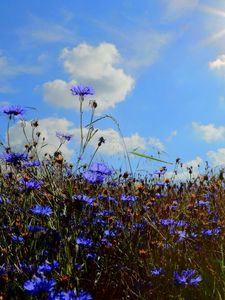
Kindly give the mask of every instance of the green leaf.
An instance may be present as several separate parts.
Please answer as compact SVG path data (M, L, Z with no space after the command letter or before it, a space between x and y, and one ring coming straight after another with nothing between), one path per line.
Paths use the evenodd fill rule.
M154 157L139 153L135 152L128 152L134 155L142 157L153 160L164 163L169 164L173 165L172 164L174 163L167 162L157 158L154 158Z

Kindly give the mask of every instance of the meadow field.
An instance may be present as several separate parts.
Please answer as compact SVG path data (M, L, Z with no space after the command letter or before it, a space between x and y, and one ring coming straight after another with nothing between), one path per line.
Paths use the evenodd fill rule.
M205 174L182 181L168 178L166 165L159 161L160 168L152 171L151 176L135 177L130 170L116 171L107 162L97 161L95 154L105 141L103 136L99 141L91 160L84 163L79 158L84 153L93 134L95 122L94 111L97 103L91 102L92 112L88 135L84 136L83 132L82 113L80 123L80 148L78 160L71 165L60 150L61 145L71 142L72 135L61 132L56 132L59 142L59 146L54 153L48 153L43 158L39 156L39 146L42 136L38 129L39 125L37 120L31 121L32 135L20 152L15 152L11 146L9 126L18 119L22 120L25 114L25 108L18 106L1 106L1 118L8 118L9 125L6 134L6 141L2 141L0 159L0 299L75 299L84 300L167 299L183 299L187 300L202 299L225 300L225 264L224 260L225 242L225 196L224 173L222 169L215 174L206 168ZM88 87L76 86L71 89L74 96L79 96L80 112L86 96L94 92ZM181 159L177 159L173 165L182 165Z

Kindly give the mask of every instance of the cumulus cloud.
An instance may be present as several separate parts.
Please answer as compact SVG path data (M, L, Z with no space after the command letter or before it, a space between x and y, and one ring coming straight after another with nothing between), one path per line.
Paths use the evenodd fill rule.
M38 121L39 125L37 131L41 132L40 139L40 143L38 152L42 157L46 153L53 155L57 149L59 145L59 140L56 136L56 131L60 131L68 133L72 133L72 123L64 118L47 118L45 119L41 119ZM20 151L24 149L24 145L28 142L23 134L22 127L17 123L10 128L10 135L11 145L14 151ZM67 160L70 160L74 153L73 149L69 148L69 143L65 143L61 148L61 150ZM25 129L28 137L31 142L32 140L32 133L31 135L32 129L29 121L25 121ZM40 145L47 145L41 149ZM43 142L43 137L45 138ZM34 137L37 138L37 136Z
M200 137L205 141L209 143L212 142L224 140L225 136L225 127L223 126L217 127L213 124L209 124L205 125L194 122L193 121L192 126L193 128Z
M45 101L64 107L69 108L77 107L77 103L71 95L69 90L72 84L76 82L93 86L96 92L94 96L98 103L97 112L101 112L107 109L112 108L119 103L123 101L132 89L134 85L134 79L125 73L123 69L115 66L119 61L120 55L115 45L107 43L102 43L96 47L91 46L87 44L81 44L72 49L64 48L60 56L61 61L66 71L72 80L68 82L58 79L53 81L47 82L43 85L44 97Z
M225 55L220 55L216 60L209 62L209 68L212 69L217 69L219 70L224 68L225 66Z
M213 167L223 166L224 168L225 164L225 148L220 148L215 151L209 151L207 152L207 156L208 156L211 162Z
M148 139L148 144L154 147L158 150L163 151L165 150L165 145L161 142L159 138L156 138L152 137Z

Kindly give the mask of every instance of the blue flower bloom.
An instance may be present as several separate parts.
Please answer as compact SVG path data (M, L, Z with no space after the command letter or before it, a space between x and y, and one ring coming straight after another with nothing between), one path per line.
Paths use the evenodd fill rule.
M37 296L41 294L42 293L47 293L53 290L54 286L56 285L56 281L53 279L47 279L43 277L34 277L33 279L29 280L28 280L24 283L23 287L26 291L32 295Z
M202 278L201 276L197 274L196 270L190 269L186 269L188 270L183 270L179 275L178 272L174 272L174 278L175 282L179 285L190 285L194 286L199 284L202 280Z
M137 196L127 195L122 194L121 196L121 200L124 201L132 201L133 202L137 200L139 198Z
M71 91L73 95L78 96L85 97L83 96L92 95L94 94L94 91L92 87L88 86L85 87L81 85L77 85L79 86L74 86L69 90Z
M64 143L66 141L70 141L73 136L72 134L64 133L60 132L56 132L56 136L59 138L62 143Z
M92 163L91 167L85 172L83 173L83 177L88 181L91 183L103 183L107 176L113 175L112 174L112 170L108 168L105 164L101 163L95 163L97 162L93 163Z
M87 171L83 173L83 176L89 183L94 184L100 184L104 182L105 178L105 176L94 172L88 171Z
M59 264L57 261L52 262L54 263L45 262L38 267L37 269L37 273L39 274L44 273L48 273L52 271L54 269L58 268Z
M20 235L18 235L12 234L11 239L16 242L23 243L24 241L23 237Z
M218 227L219 228L211 229L204 229L202 230L202 234L203 236L207 236L218 235L221 231L222 230Z
M50 206L45 206L37 205L31 209L30 210L35 214L43 216L50 216L53 212Z
M89 205L92 205L94 203L95 199L90 197L86 195L75 195L71 198L74 200L79 200L84 202Z
M78 237L76 240L76 244L80 246L85 246L89 247L92 246L93 242L92 240L84 237Z
M174 220L172 219L160 219L160 224L165 226L172 225L174 224Z
M28 225L27 227L30 232L35 233L40 231L44 231L46 229L43 227L38 225L32 226L33 225Z
M29 168L30 167L39 167L40 166L40 162L37 160L31 160L33 161L29 161L23 164L23 167Z
M34 179L30 179L26 181L23 177L20 181L20 183L26 187L28 189L26 190L40 189L42 187L43 183L43 181L39 181Z
M3 160L8 163L10 163L14 165L15 166L21 165L21 162L24 161L28 161L28 155L24 153L3 153L0 157Z
M24 108L20 107L22 106L12 105L8 105L6 106L0 107L0 112L1 112L9 116L9 118L23 116L25 112Z
M49 296L48 299L51 300L92 300L92 298L90 294L82 290L80 291L79 295L73 290L69 289L71 290L65 291L59 291L61 292L56 291L52 291Z
M159 276L163 274L165 272L164 268L160 267L152 267L154 268L150 270L151 275L155 276Z
M94 162L89 169L89 171L98 173L102 175L106 175L108 176L112 175L112 170L108 168L105 164L101 163Z

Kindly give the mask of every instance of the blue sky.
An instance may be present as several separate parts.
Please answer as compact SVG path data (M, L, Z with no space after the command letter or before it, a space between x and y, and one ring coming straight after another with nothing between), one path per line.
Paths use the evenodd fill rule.
M209 161L211 166L216 168L225 164L225 14L225 2L217 0L210 1L190 0L142 0L141 6L137 1L120 0L116 1L58 1L17 1L10 0L0 2L0 105L13 104L36 108L36 110L28 110L26 116L27 121L38 117L43 135L49 143L48 151L53 151L59 142L55 136L55 130L74 133L74 141L62 148L67 158L73 161L79 148L75 143L79 141L79 116L77 99L71 96L69 89L74 84L92 85L96 93L92 98L98 102L97 117L108 113L115 117L120 125L128 150L136 149L142 153L156 156L168 161L174 162L179 156L187 167L191 163L197 172L197 165ZM121 140L114 124L109 119L95 125L100 129L90 145L89 154L93 151L100 136L105 137L106 143L101 147L98 158L119 165L123 164L123 151ZM13 125L11 132L13 142L16 148L24 142L20 129ZM88 122L88 99L86 99L84 120ZM0 136L4 139L5 118L1 118L2 125ZM142 168L151 166L142 161Z

